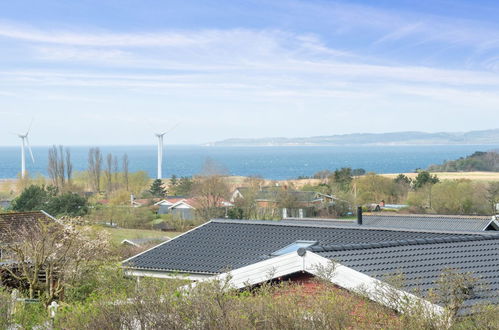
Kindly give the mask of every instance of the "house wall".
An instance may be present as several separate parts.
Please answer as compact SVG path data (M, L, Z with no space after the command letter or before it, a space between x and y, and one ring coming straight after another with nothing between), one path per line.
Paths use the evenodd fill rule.
M160 206L159 211L158 209L158 214L171 214L178 217L179 219L186 220L193 220L195 217L195 211L194 209L184 208L175 208L171 209L166 206Z

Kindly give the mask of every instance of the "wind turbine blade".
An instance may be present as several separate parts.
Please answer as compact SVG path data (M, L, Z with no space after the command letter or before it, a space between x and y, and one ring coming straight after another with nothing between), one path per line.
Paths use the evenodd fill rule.
M31 149L28 137L26 135L26 140L28 149L33 163L35 163L34 157L32 151L32 149Z
M179 122L177 123L170 128L166 131L165 132L164 134L168 133L172 131L179 126L181 122Z
M26 133L26 135L28 135L31 129L33 122L34 118L32 118L30 124Z

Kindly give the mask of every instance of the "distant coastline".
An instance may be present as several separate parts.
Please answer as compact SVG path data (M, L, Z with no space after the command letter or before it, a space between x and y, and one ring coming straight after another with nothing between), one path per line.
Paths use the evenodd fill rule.
M257 146L262 147L309 146L414 146L439 146L452 145L456 146L461 145L499 145L499 129L493 129L487 130L464 132L441 132L437 133L411 132L373 133L361 133L337 135L325 136L303 137L290 138L280 137L258 138L234 138L217 141L204 144L204 146Z

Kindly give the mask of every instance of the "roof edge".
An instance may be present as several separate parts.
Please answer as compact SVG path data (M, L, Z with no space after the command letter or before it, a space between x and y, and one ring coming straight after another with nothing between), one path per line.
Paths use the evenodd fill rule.
M423 245L447 243L467 242L499 239L499 235L495 234L477 234L479 235L467 236L446 237L424 238L412 239L388 241L376 243L346 244L326 246L312 246L305 249L314 252L328 252L337 251L356 250L369 249L393 247L416 245Z
M476 235L481 232L471 231L463 231L441 230L419 229L397 228L388 228L376 227L364 225L360 225L348 223L347 225L336 223L332 224L325 221L321 223L314 223L310 220L294 223L295 220L288 221L284 220L255 220L233 219L224 219L216 218L209 221L215 223L243 224L250 225L261 225L278 226L301 227L330 228L356 230L386 231L407 232L435 233L461 235ZM304 223L308 221L311 223ZM321 221L319 218L317 221Z
M189 233L199 228L212 222L212 220L209 221L204 223L181 234L157 245L140 253L126 259L121 262L121 263L123 267L123 264L128 262L133 259L154 249L157 248L162 245L171 242L176 239Z

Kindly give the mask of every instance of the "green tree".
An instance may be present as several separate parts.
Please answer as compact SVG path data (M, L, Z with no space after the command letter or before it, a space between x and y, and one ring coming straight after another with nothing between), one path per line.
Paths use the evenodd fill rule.
M410 185L412 181L410 178L403 174L399 174L394 180L395 183L397 184Z
M374 173L370 173L358 178L354 182L357 193L357 204L377 203L383 200L387 201L389 203L398 203L400 197L398 194L397 184L391 179L377 175Z
M73 193L65 193L58 196L55 196L49 199L46 208L47 212L54 215L82 216L88 214L88 206L87 199L77 194Z
M487 198L488 202L491 207L491 212L494 213L496 212L496 206L499 202L499 182L490 182L487 188Z
M47 191L44 186L30 185L29 187L25 188L19 196L13 200L12 205L12 210L21 212L26 211L31 211L40 210L45 208L49 198L49 195Z
M487 202L487 185L479 182L473 182L469 180L446 180L442 182L434 185L432 189L432 207L437 213L444 214L490 214L490 208Z
M352 171L352 175L355 176L361 176L366 174L366 170L362 168L356 168L358 169L353 169Z
M330 178L330 185L331 187L341 191L346 191L350 190L353 177L352 169L350 168L342 168L334 171L334 172Z
M178 179L176 175L174 174L173 174L170 179L169 188L172 189L172 188L174 189L178 183Z
M149 192L155 197L162 197L166 196L167 192L165 188L163 187L163 183L161 179L155 179L151 185Z
M145 171L138 171L129 174L129 190L132 194L137 195L138 195L144 191L147 187L150 181L150 179L148 175Z
M419 171L417 177L415 178L414 185L414 189L418 189L428 184L432 185L438 183L439 181L438 177L435 175L431 175L431 173L427 171Z
M192 178L188 177L181 177L178 181L177 185L176 185L172 194L178 196L188 196L190 195L193 188L193 182Z

